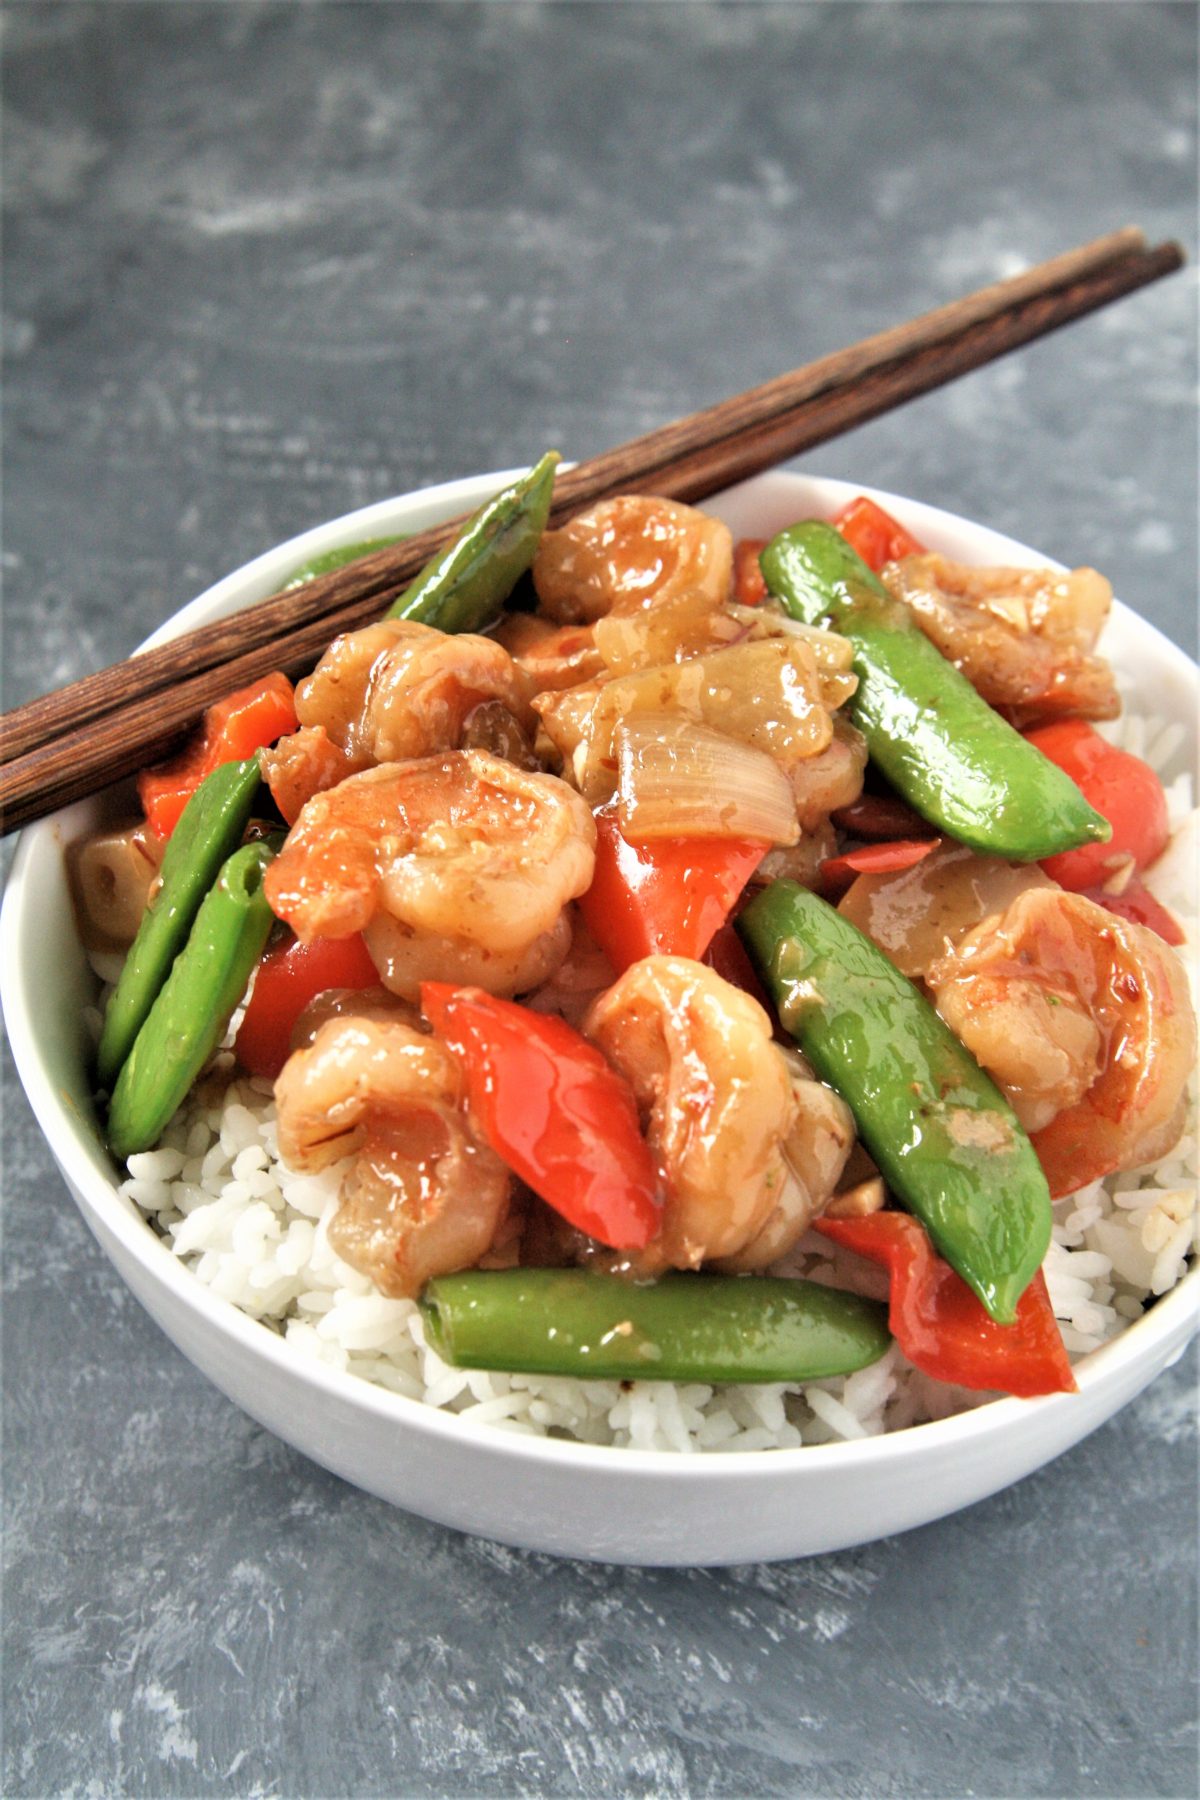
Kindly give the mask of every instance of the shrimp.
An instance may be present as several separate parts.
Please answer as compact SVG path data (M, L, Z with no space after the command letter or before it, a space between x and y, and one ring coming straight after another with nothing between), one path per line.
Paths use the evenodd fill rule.
M1186 1087L1196 1056L1196 1025L1184 968L1159 936L1079 895L1041 886L1020 894L1002 914L986 919L928 969L925 976L941 1015L1005 1091L1031 1136L1056 1198L1105 1175L1154 1159L1169 1150L1182 1132Z
M433 1038L401 1020L343 1014L325 1019L307 1047L292 1052L275 1085L281 1160L296 1171L318 1171L346 1158L352 1159L342 1179L339 1208L328 1229L329 1242L339 1255L391 1297L414 1297L429 1278L476 1265L491 1247L507 1214L511 1183L510 1172L490 1148L474 1136L464 1104L460 1076L449 1052Z
M853 1116L847 1104L832 1090L813 1078L800 1056L776 1049L789 1066L795 1114L782 1146L785 1177L772 1210L758 1232L736 1254L720 1259L715 1266L728 1273L760 1272L772 1266L792 1249L831 1200L855 1142Z
M311 675L296 690L296 714L301 726L320 727L357 767L407 759L458 747L470 715L484 702L500 702L526 728L530 723L521 676L508 652L492 639L469 633L452 635L411 620L389 619L336 638Z
M593 937L580 911L572 908L570 945L566 957L544 985L524 995L522 1003L533 1011L556 1014L577 1028L590 1006L600 993L612 985L616 975L607 955Z
M306 726L280 739L276 745L260 751L260 769L277 806L289 825L295 822L304 804L316 794L332 789L360 766L331 740L323 726Z
M322 1026L335 1019L353 1018L363 1020L406 1024L414 1030L421 1030L422 1016L418 1006L409 1003L380 986L355 989L334 988L320 992L301 1010L291 1032L290 1047L292 1051L311 1046Z
M475 983L494 993L519 993L546 980L568 951L571 930L563 909L591 884L596 829L590 811L576 792L551 775L524 771L480 751L460 751L363 770L308 801L264 880L269 903L303 940L362 931L385 986L412 1001L424 979Z
M870 938L906 976L923 977L927 968L954 948L975 926L1004 911L1019 894L1037 886L1056 892L1056 886L1037 864L1016 865L996 857L984 856L953 840L943 840L917 864L898 871L858 875L838 904L839 911Z
M1110 584L1092 568L1080 568L1065 574L1046 569L975 568L929 553L886 565L882 577L890 592L910 609L923 630L987 700L1019 726L1068 714L1094 719L1114 719L1121 707L1109 664L1092 652L1113 601Z
M605 665L596 646L594 628L578 625L556 626L534 614L510 613L497 624L495 638L509 653L525 680L531 694L564 689L603 674Z
M796 803L798 824L805 833L816 834L834 810L851 805L861 796L868 755L866 740L848 720L835 713L831 740L822 752L793 761L788 770Z
M771 1024L761 1005L700 963L673 956L653 956L632 965L589 1009L583 1029L631 1084L647 1122L647 1135L662 1172L666 1201L659 1237L633 1264L640 1274L664 1267L695 1268L705 1261L740 1258L780 1218L779 1242L786 1237L781 1221L805 1209L799 1196L787 1192L793 1176L785 1147L798 1124L799 1109L788 1062L771 1037Z
M732 578L732 535L725 524L688 506L662 498L632 495L612 498L582 512L561 529L544 533L531 571L542 612L563 624L594 623L618 605L634 609L691 590L699 590L717 607L729 598Z

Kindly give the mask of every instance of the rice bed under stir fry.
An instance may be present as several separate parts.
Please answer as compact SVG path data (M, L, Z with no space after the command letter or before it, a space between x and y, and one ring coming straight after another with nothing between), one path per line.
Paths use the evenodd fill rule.
M296 1175L278 1162L272 1084L240 1075L225 1052L172 1123L161 1146L130 1159L126 1193L202 1283L283 1336L298 1353L484 1426L601 1444L677 1452L752 1451L852 1440L939 1418L985 1403L991 1397L934 1381L910 1365L895 1344L880 1361L852 1375L815 1382L721 1387L507 1375L451 1367L426 1345L416 1302L386 1297L335 1254L327 1230L337 1210L341 1171L337 1165L315 1175ZM1193 1076L1187 1130L1177 1145L1154 1165L1096 1182L1056 1205L1052 1246L1043 1264L1053 1308L1073 1360L1112 1340L1180 1279L1197 1248L1197 1094ZM1167 788L1175 841L1150 880L1158 898L1175 911L1189 934L1183 954L1195 984L1194 876L1196 833L1190 778L1182 775ZM780 1270L884 1297L888 1278L810 1231ZM1184 732L1128 714L1104 733L1161 769L1176 758Z

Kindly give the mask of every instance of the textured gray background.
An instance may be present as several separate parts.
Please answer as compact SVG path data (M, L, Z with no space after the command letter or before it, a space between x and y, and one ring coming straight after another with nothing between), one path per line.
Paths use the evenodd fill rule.
M5 703L124 654L167 610L269 543L352 505L453 474L531 459L550 442L579 457L1129 219L1196 248L1196 10L1170 5L257 5L8 5L4 14ZM1015 1489L942 1524L839 1556L718 1572L619 1571L504 1551L386 1509L267 1438L178 1357L117 1283L69 1203L9 1070L4 1111L4 1795L1191 1795L1195 1790L1197 1448L1190 1357L1084 1445ZM809 457L808 467L911 492L1108 571L1124 597L1191 647L1195 630L1195 280L1191 272Z

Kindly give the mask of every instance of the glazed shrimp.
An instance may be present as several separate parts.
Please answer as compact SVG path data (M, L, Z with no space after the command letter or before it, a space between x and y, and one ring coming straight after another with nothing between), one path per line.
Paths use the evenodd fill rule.
M654 956L634 964L591 1006L583 1029L630 1082L646 1120L647 1136L662 1171L666 1202L660 1235L636 1263L641 1273L664 1267L695 1268L703 1262L744 1256L779 1215L780 1224L805 1209L798 1195L787 1193L793 1177L784 1148L798 1121L797 1100L786 1058L771 1039L771 1025L760 1004L704 966L680 957Z
M505 616L496 627L495 638L508 652L524 678L531 694L561 690L603 674L605 665L596 646L594 628L580 625L557 626L535 614L512 613Z
M716 1266L727 1273L761 1272L776 1263L792 1249L831 1200L855 1142L854 1119L847 1104L832 1090L814 1079L800 1057L775 1047L789 1068L795 1110L793 1120L782 1145L785 1176L772 1209L756 1235L736 1254L720 1259Z
M926 980L946 1021L1003 1088L1034 1142L1056 1198L1110 1173L1162 1156L1175 1143L1182 1129L1186 1085L1196 1059L1196 1025L1185 972L1177 956L1157 935L1076 894L1039 886L1019 895L1002 914L985 920L927 970Z
M725 524L688 506L661 498L632 495L605 500L577 516L561 529L544 533L533 566L533 579L543 613L564 624L593 623L617 607L636 608L697 589L716 607L729 598L732 575L732 536Z
M269 903L302 939L363 932L385 987L413 1001L426 978L475 983L494 993L521 993L547 979L565 956L571 937L566 905L589 887L594 864L595 826L587 806L573 790L553 776L524 771L480 751L461 751L363 770L307 802L265 881Z
M306 1048L293 1052L275 1084L281 1160L297 1171L317 1171L351 1157L342 1182L339 1208L329 1227L329 1241L337 1253L389 1296L415 1296L429 1278L476 1265L491 1247L507 1211L512 1177L497 1156L474 1136L463 1103L459 1074L451 1056L436 1040L399 1019L345 1015L327 1018Z
M474 634L450 635L411 620L385 620L335 639L310 677L296 689L296 710L301 730L263 757L264 773L286 817L294 819L304 801L354 773L381 763L404 760L461 747L469 733L472 717L484 708L504 710L520 737L530 736L531 720L521 674L502 645Z
M469 716L484 702L499 702L524 723L529 721L519 674L508 652L493 640L473 634L451 635L411 620L386 620L334 640L311 676L296 689L296 711L301 726L323 726L332 741L361 766L416 757L458 747Z
M1111 585L1092 568L1080 568L1065 574L1048 569L974 568L930 554L905 558L884 568L883 578L890 591L913 611L919 624L944 655L958 666L985 699L1020 725L1070 714L1092 719L1115 718L1121 707L1110 667L1092 652L1112 604Z

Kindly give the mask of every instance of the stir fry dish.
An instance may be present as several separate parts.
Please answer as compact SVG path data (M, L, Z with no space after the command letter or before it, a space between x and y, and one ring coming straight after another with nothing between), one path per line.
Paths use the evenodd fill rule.
M890 1353L952 1389L1026 1396L1073 1390L1072 1360L1043 1275L1059 1202L1172 1154L1184 1133L1197 1041L1180 924L1143 878L1167 848L1171 822L1160 776L1096 728L1121 712L1114 675L1095 648L1112 596L1096 571L965 567L929 550L865 496L831 520L798 520L766 542L741 540L703 511L652 496L620 496L547 530L554 454L483 507L377 623L339 637L296 689L278 674L214 707L181 757L140 777L138 822L75 848L73 881L86 942L124 958L105 1005L95 1067L110 1147L141 1201L152 1171L181 1185L171 1227L187 1238L205 1161L193 1120L252 1090L270 1123L235 1165L241 1183L324 1182L316 1236L366 1291L404 1302L441 1365L613 1383L818 1383L868 1369Z

